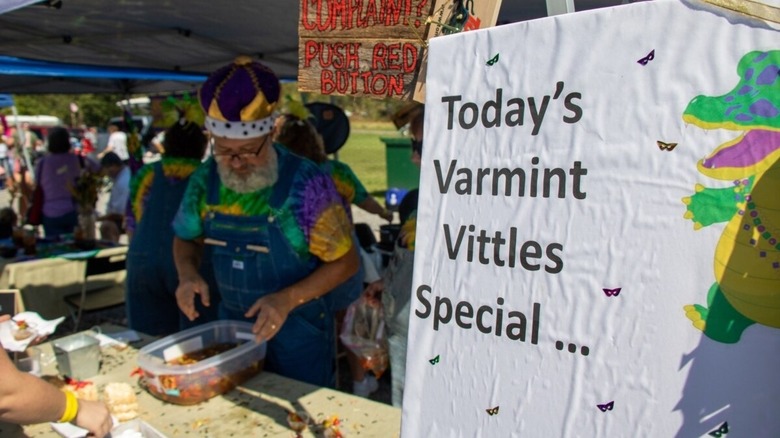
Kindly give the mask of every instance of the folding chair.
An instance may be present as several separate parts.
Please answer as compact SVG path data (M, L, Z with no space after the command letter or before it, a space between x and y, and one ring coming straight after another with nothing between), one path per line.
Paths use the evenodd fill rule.
M85 271L80 293L69 295L64 298L69 308L74 325L73 331L76 332L84 312L93 312L125 304L125 289L124 284L112 284L88 291L90 277L122 271L126 269L126 254L117 254L117 255L89 258L85 260Z

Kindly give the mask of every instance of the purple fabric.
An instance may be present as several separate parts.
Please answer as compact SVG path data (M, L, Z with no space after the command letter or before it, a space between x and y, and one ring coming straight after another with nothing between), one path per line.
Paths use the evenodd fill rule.
M217 102L220 110L228 121L241 121L240 111L245 107L256 97L257 91L247 71L243 68L238 68L227 80L223 85L221 93L217 98Z
M339 202L339 197L336 191L330 176L323 173L307 181L301 202L301 207L298 211L298 217L296 218L299 224L306 224L303 227L308 242L309 239L309 232L320 217L323 211L335 202Z
M217 99L218 106L223 116L229 121L241 121L240 113L257 95L259 90L255 86L248 69L252 70L256 79L268 102L277 102L280 94L280 88L278 79L272 71L261 64L255 62L249 65L241 66L230 65L222 68L213 73L201 87L199 94L202 107L207 114L212 101L215 97L217 88L221 90Z
M208 109L214 97L216 89L219 84L232 68L232 63L215 71L202 85L199 90L199 98L202 107L208 115Z
M74 211L75 207L69 187L78 176L81 170L79 156L67 153L47 155L36 164L36 181L43 187L44 197L43 215L50 217L57 217ZM100 169L98 163L88 158L84 158L84 164L87 169L96 172Z

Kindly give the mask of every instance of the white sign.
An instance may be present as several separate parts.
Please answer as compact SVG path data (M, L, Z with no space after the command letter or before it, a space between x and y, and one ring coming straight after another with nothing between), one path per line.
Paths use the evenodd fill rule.
M668 1L655 1L553 17L431 40L427 85L425 133L402 430L404 437L621 437L778 436L780 429L780 177L780 32L771 25L710 6Z

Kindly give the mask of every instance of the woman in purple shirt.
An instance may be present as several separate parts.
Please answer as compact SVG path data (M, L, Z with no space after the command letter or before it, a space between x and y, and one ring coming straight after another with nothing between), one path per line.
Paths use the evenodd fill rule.
M83 169L95 172L99 171L99 165L91 159L69 153L71 148L68 131L61 127L51 129L48 138L48 146L49 154L39 160L35 168L36 183L41 185L43 192L43 218L42 223L46 237L56 237L62 234L72 233L78 222L76 203L71 193L70 188Z

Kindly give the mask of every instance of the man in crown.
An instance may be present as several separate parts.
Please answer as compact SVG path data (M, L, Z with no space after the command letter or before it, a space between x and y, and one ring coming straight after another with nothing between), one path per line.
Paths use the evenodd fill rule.
M274 73L265 66L246 57L239 57L235 62L214 72L199 89L199 99L206 114L205 125L211 136L212 156L193 174L173 224L175 235L173 247L179 282L176 295L180 309L190 320L199 316L193 302L198 299L209 306L209 290L198 269L205 244L209 245L215 274L222 299L219 305L219 318L251 321L257 342L267 341L266 370L321 386L333 385L334 332L332 311L326 298L329 292L357 272L359 260L351 238L350 222L331 179L313 163L292 154L272 140L276 106L280 95L280 84Z

